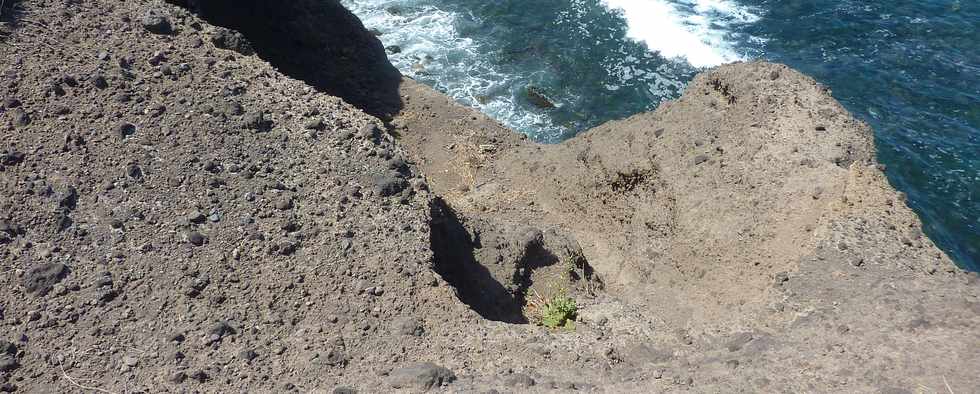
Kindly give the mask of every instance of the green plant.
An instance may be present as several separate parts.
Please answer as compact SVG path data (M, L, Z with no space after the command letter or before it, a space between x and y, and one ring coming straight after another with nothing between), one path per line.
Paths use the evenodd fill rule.
M573 322L577 315L577 303L563 291L558 291L549 299L545 299L535 292L528 303L528 315L535 324L541 325L552 329L561 328L569 328L573 327Z

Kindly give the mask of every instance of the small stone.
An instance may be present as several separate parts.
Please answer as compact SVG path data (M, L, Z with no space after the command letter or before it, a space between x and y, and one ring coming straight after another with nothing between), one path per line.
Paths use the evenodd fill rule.
M412 317L408 317L397 320L395 324L395 328L396 332L402 335L416 336L420 336L424 334L424 329L421 323L418 318Z
M284 240L278 244L279 254L285 256L291 255L297 251L299 247L299 243L292 240Z
M696 155L694 159L694 163L695 165L699 165L705 162L709 159L707 155Z
M210 379L210 376L203 370L197 370L191 374L190 377L195 380L196 380L200 383L203 383Z
M122 364L126 366L131 368L137 366L139 362L138 358L133 356L126 356L122 358Z
M257 111L246 115L245 120L245 126L247 129L254 130L260 132L267 132L271 130L273 126L273 121L265 119L265 113L261 111Z
M365 139L369 139L377 143L379 138L380 138L381 132L380 128L376 124L372 123L368 123L361 127L358 133L361 138Z
M388 168L395 171L400 174L404 175L408 175L410 169L408 163L404 159L398 158L393 159L389 160L386 164Z
M206 219L204 214L199 210L194 209L196 210L191 211L187 216L187 220L192 223L199 224L204 223L205 219Z
M17 151L8 151L6 152L0 153L0 165L9 166L13 166L21 163L25 159L25 154Z
M347 364L349 360L349 356L341 350L337 349L330 349L327 353L322 359L325 364L332 366L343 366Z
M344 386L337 386L332 392L332 394L357 394L356 390L352 388Z
M239 32L217 26L211 36L211 41L215 48L232 50L246 56L249 56L255 53L254 50L248 40Z
M12 112L13 121L15 126L21 127L29 125L31 122L31 117L21 108L15 108Z
M283 197L278 200L275 205L276 209L281 210L288 210L292 208L293 208L293 202L291 198L289 197Z
M444 384L454 381L456 377L450 370L430 362L410 364L396 369L390 373L388 383L392 388L399 389L406 389L427 390L438 387Z
M152 56L148 59L148 63L153 66L156 66L160 64L166 60L166 57L164 53L160 51L157 51L152 54Z
M127 165L125 170L125 174L131 179L136 180L142 179L143 175L142 168L136 164L132 163Z
M818 186L815 189L811 194L812 199L817 200L819 200L823 193L823 188Z
M172 26L167 16L160 10L154 9L149 9L142 17L140 22L144 29L151 33L164 35L172 33Z
M115 130L115 135L121 140L126 138L136 133L137 129L136 126L130 123L125 122L118 125Z
M16 355L17 351L17 347L12 343L4 340L0 340L0 354Z
M236 116L244 114L244 109L240 103L230 101L220 105L219 109L220 113L224 114L226 116Z
M188 377L186 373L182 371L178 371L178 372L173 373L170 378L170 381L174 383L183 383L186 379Z
M166 106L165 106L161 104L155 104L150 106L149 106L145 112L152 117L157 117L161 116L165 111L166 113Z
M71 109L67 106L62 104L56 104L53 108L53 113L56 115L60 116L67 115L71 113Z
M77 190L74 186L68 185L67 186L59 188L58 189L54 196L54 198L58 203L60 207L65 208L69 210L74 210L77 204L78 198L78 194Z
M518 388L528 388L533 386L536 384L535 380L528 375L521 373L517 373L507 378L506 383L507 386Z
M386 173L386 174L376 175L371 180L374 186L375 191L382 197L388 197L399 193L407 187L409 183L395 173Z
M205 242L205 237L200 233L196 231L191 231L186 234L186 238L188 242L195 246L202 246Z
M61 281L64 277L68 275L69 271L68 267L61 263L44 263L33 267L28 271L24 277L24 286L27 292L42 296L48 293L54 285Z
M731 338L726 345L727 351L734 352L742 349L743 346L753 340L753 336L749 333L738 333Z
M240 352L239 357L245 361L250 362L255 359L258 355L255 351L254 349L247 349Z
M226 322L220 321L214 324L209 331L210 336L213 337L223 338L228 335L234 334L235 330Z
M3 108L11 109L16 108L21 106L21 102L18 99L10 97L11 98L6 98L3 102Z
M303 126L307 129L316 130L323 130L325 126L324 122L322 118L315 118L305 122L307 123Z
M0 372L7 372L12 371L19 366L17 359L13 355L7 354L0 354Z

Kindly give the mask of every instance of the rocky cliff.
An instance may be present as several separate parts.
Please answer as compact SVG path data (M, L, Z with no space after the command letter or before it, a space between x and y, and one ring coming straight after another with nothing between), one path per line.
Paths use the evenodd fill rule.
M980 388L980 305L977 275L961 272L921 233L919 221L885 179L875 161L871 132L836 103L827 89L783 66L764 63L733 64L708 71L693 80L683 97L649 113L606 124L559 145L536 145L435 91L398 76L375 38L335 1L184 1L18 2L3 9L0 48L0 271L0 390L24 392L378 392L382 391L807 392L971 392ZM532 324L541 301L560 292L578 305L575 323L556 330Z

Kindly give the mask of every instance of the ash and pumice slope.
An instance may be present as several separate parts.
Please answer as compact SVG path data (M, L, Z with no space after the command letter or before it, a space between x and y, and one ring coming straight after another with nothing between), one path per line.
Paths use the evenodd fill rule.
M3 385L23 391L76 391L85 386L115 391L331 390L349 385L367 393L382 390L659 391L883 390L952 387L958 391L976 388L978 308L976 276L961 274L918 230L919 222L875 168L870 135L811 80L781 66L760 63L726 66L698 77L682 98L651 113L613 122L560 145L536 145L412 80L367 91L372 78L354 71L385 66L369 53L381 47L349 13L335 15L337 34L306 35L319 18L346 12L330 1L294 1L266 21L265 3L245 2L220 23L242 29L244 37L210 25L184 9L156 2L95 2L20 3L23 21L3 43L3 167L2 222L3 296ZM580 298L581 317L573 333L498 322L521 320L520 291L547 290L558 280ZM360 97L342 97L390 120L392 138L374 118L293 78L335 94L358 89ZM565 267L591 267L603 278L604 291L591 280L570 282ZM277 39L326 56L295 53ZM184 2L208 4L219 13L226 2Z

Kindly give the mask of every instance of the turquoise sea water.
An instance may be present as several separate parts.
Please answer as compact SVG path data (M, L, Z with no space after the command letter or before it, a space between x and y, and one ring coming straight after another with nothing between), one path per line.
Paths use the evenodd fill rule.
M558 142L601 123L655 108L664 99L677 98L690 78L703 68L737 60L764 59L788 64L831 87L835 97L857 116L873 125L880 158L894 187L908 194L910 206L923 218L926 233L963 267L978 271L980 260L980 1L912 1L638 0L495 0L343 0L370 28L377 29L393 63L404 73L426 83L542 142ZM543 110L526 98L529 85L542 92L557 108Z

